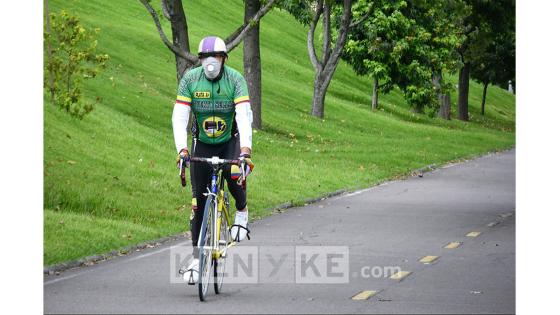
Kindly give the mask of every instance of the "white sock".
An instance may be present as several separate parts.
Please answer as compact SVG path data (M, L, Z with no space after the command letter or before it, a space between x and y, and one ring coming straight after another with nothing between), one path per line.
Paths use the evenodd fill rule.
M244 219L247 219L248 215L248 210L244 211L241 211L237 210L236 215L237 216L238 216Z

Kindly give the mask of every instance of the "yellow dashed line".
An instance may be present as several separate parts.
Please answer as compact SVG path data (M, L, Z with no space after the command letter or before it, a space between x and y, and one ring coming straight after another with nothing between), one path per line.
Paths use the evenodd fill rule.
M376 293L377 295L377 291L367 290L366 290L359 293L352 297L352 300L366 300L375 295Z
M461 245L461 242L451 242L447 244L444 248L449 249L455 249Z
M478 231L474 231L472 232L471 232L465 235L468 237L473 237L473 238L478 236L482 233Z
M408 271L400 271L394 274L390 277L391 279L400 281L412 273Z
M430 264L432 263L440 257L438 256L432 256L428 255L419 260L419 262L426 264Z

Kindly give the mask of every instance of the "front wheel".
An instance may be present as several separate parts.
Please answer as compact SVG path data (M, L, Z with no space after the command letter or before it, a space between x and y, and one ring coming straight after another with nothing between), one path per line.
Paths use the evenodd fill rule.
M215 198L209 195L204 210L204 214L200 233L199 242L199 295L200 301L204 301L206 297L210 280L210 276L213 263L212 253L214 229L213 216L214 210Z

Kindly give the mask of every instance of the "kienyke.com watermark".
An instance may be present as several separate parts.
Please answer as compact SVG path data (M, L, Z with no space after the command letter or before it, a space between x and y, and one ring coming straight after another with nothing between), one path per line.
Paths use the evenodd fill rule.
M388 277L402 270L399 266L380 266L362 265L355 267L351 272L349 246L234 246L227 250L227 259L218 261L221 263L225 262L223 270L223 283L238 284L272 283L283 284L295 283L308 284L340 284L349 283L350 278L383 278ZM184 283L182 275L178 272L181 267L188 266L193 259L192 246L174 246L170 250L170 283ZM210 282L214 281L214 270L211 271Z

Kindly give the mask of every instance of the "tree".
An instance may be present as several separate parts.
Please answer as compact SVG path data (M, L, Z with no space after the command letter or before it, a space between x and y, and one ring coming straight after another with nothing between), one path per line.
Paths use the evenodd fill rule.
M351 0L344 0L344 4L343 15L338 37L333 48L332 46L331 11L332 2L328 1L318 0L315 11L313 15L308 33L307 46L310 59L315 71L314 87L311 114L322 119L324 115L324 105L326 92L336 69L342 49L345 43L351 20ZM323 34L322 55L321 59L318 58L314 42L316 25L323 14Z
M481 62L479 60L493 40L493 36L498 33L504 33L503 25L509 25L515 14L515 4L514 0L497 0L493 1L483 0L468 0L467 2L471 9L470 13L465 19L463 25L465 33L467 37L465 41L458 51L461 57L462 67L460 71L459 78L458 118L468 122L468 100L470 73L473 65Z
M426 107L430 109L429 115L438 112L441 117L449 119L450 103L450 92L452 85L444 80L444 74L457 68L459 56L456 51L464 40L461 30L461 24L466 7L461 0L417 0L406 2L409 4L401 9L406 18L411 20L411 27L404 43L399 57L400 63L396 83L405 94L405 98L414 112L423 112Z
M487 89L488 85L491 84L499 85L504 87L508 85L508 81L515 78L515 33L510 33L506 34L503 34L495 39L495 40L478 60L477 64L475 64L472 70L472 75L475 80L483 84L483 92L481 104L481 114L485 115L485 108Z
M88 30L81 25L78 17L63 10L58 14L48 14L45 21L44 41L47 48L47 56L45 64L46 71L49 75L45 83L50 92L52 102L71 115L80 119L93 110L94 103L83 101L81 87L84 79L91 79L96 77L109 59L108 54L96 54L97 42L95 36L100 30ZM48 1L45 8L48 12Z
M426 47L422 52L425 54L422 59L431 70L431 87L437 96L437 100L434 109L438 109L438 114L441 118L450 119L450 93L453 87L451 83L445 81L444 73L455 72L459 65L459 55L457 51L465 40L465 37L462 31L462 24L469 11L469 7L461 0L433 0L429 1L421 0L412 1L410 16L412 18L427 31L430 35L425 43Z
M461 0L455 0L453 1L445 1L439 2L440 8L438 15L442 15L439 19L428 17L428 22L438 21L433 26L434 30L431 42L431 45L439 58L432 59L432 69L434 81L440 81L434 85L438 94L439 109L438 113L439 117L449 120L451 117L451 99L450 94L454 87L452 83L444 81L443 73L454 73L458 69L460 56L457 51L466 39L462 31L462 24L469 11L469 7Z
M397 1L385 0L377 2L372 15L361 25L351 30L343 58L348 61L359 75L370 75L373 79L372 110L378 106L377 94L381 87L383 92L388 92L395 86L402 90L407 102L415 112L423 112L425 107L437 109L438 105L436 96L438 95L441 103L448 104L450 84L443 81L442 73L455 67L458 57L455 51L461 41L457 20L461 2L452 0L416 1Z
M261 68L260 45L260 29L259 22L256 22L254 26L248 31L244 41L244 72L248 85L249 94L253 113L253 128L257 129L261 129L262 125L261 112ZM259 0L245 0L245 23L250 23L250 19L259 11L261 5Z
M349 63L357 74L362 76L366 75L372 78L372 95L371 106L372 110L378 109L378 96L379 92L389 92L393 87L392 81L389 75L392 72L396 72L394 68L397 66L391 54L397 43L405 38L407 31L410 27L410 21L404 16L400 10L404 6L406 6L406 2L402 1L397 2L393 1L379 1L373 9L372 14L361 24L352 29L348 36L349 36L347 44L341 58ZM380 85L380 81L385 82Z
M484 85L481 106L481 114L485 115L485 109L487 88L489 84L499 85L507 88L509 80L515 80L515 19L513 15L507 24L492 25L500 29L494 29L491 34L493 39L482 54L478 57L475 64L473 64L472 73L473 78Z
M302 23L309 26L307 38L307 43L308 53L315 72L313 96L311 110L312 115L320 118L324 118L324 104L327 90L335 71L347 40L347 36L350 30L364 22L367 17L372 12L373 4L369 4L369 9L366 14L362 15L363 7L368 5L368 1L362 0L358 1L355 10L352 9L353 0L344 0L340 1L330 0L307 1L301 0L284 0L283 7ZM323 32L320 57L317 53L315 45L315 32L320 19L322 22L322 26ZM356 17L352 16L355 12Z

